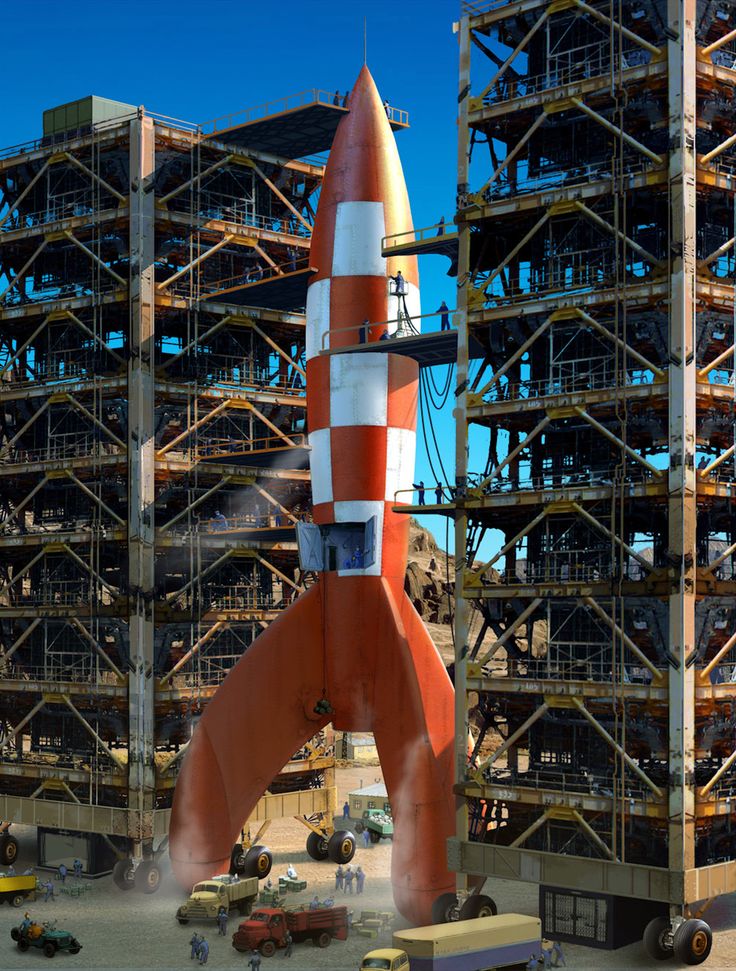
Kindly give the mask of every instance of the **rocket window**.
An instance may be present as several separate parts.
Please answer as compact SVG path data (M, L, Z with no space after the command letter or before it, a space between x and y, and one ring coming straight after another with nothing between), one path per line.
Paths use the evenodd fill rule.
M297 539L301 569L305 571L327 572L328 571L361 570L372 566L375 561L376 549L376 518L372 517L367 523L339 523L324 525L319 525L312 523L297 523Z

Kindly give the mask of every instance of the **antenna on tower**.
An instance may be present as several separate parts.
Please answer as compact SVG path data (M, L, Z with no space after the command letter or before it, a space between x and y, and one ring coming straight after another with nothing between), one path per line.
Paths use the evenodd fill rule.
M367 18L368 17L364 16L364 65L367 65Z

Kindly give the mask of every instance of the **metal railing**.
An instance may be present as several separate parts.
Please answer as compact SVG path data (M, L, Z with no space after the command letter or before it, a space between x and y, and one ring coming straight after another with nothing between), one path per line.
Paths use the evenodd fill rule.
M213 281L199 281L198 288L200 294L210 296L238 288L243 288L261 283L271 279L283 277L310 268L309 255L292 259L283 264L260 266L258 268ZM174 292L178 292L182 289L188 293L193 283L185 276L176 284L170 288Z
M112 443L98 441L58 446L49 445L39 449L28 449L21 447L13 446L11 450L4 452L0 451L0 464L22 464L35 462L58 461L76 458L98 458L111 455L124 455L127 450Z
M345 96L341 93L312 88L230 113L205 122L199 126L203 135L210 135L305 107L315 104L320 104L340 108L348 108L344 103ZM408 124L408 112L388 106L387 111L388 119L399 124Z
M644 665L627 663L623 667L623 673L614 672L612 660L576 658L557 656L552 658L507 659L493 658L484 667L484 671L492 678L526 678L532 680L573 681L603 683L616 683L649 685L652 681L652 673Z
M228 438L215 439L211 438L204 442L200 440L194 448L195 455L200 458L222 455L244 455L251 452L260 451L276 448L308 448L308 437L303 433L285 433L292 443L291 447L280 435L248 440L241 438L234 439ZM168 455L177 454L173 449Z
M543 789L552 789L560 793L574 793L613 798L614 781L612 776L589 772L563 771L556 771L552 768L539 770L514 771L501 767L492 767L482 772L488 782L497 785L511 785L522 788ZM637 787L627 779L625 794L626 799L644 802L649 800L652 794L649 789ZM630 771L627 767L627 778Z
M386 250L391 246L400 246L424 241L430 239L441 239L445 237L457 238L457 228L452 224L438 223L430 226L390 235L382 238L382 250Z
M621 368L617 376L612 370L599 373L592 370L569 377L512 383L503 378L496 382L483 396L483 400L489 403L513 400L525 400L598 390L613 390L617 388L650 385L654 383L654 374L647 368L630 368L625 370ZM613 366L613 355L610 360Z
M401 318L395 317L385 321L361 323L348 326L331 327L321 333L321 350L327 350L329 346L329 338L336 334L350 334L354 336L354 345L376 342L368 340L369 335L364 331L382 327L384 333L388 335L386 339L395 339L405 337L415 337L428 332L414 326L415 322L433 318L440 318L440 330L452 330L452 316L456 311L448 308L448 310L415 315L409 318ZM447 318L445 327L442 318ZM391 327L396 328L390 332ZM396 295L391 293L391 297Z

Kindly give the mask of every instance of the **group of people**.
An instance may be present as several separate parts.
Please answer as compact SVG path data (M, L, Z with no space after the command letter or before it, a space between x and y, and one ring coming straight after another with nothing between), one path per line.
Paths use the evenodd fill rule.
M341 890L348 894L353 894L353 880L355 880L356 890L356 894L361 895L363 892L365 881L365 873L359 865L354 872L352 867L349 863L345 869L340 865L335 872L335 890Z
M194 932L189 942L191 947L190 960L198 960L201 966L207 963L209 952L209 944L205 937ZM219 914L218 921L219 923Z
M424 481L421 480L417 483L413 483L413 488L417 491L418 497L418 505L425 505L425 493L426 487ZM443 486L439 483L437 483L434 489L436 498L436 504L442 504L444 496L444 491ZM452 498L452 490L449 491Z

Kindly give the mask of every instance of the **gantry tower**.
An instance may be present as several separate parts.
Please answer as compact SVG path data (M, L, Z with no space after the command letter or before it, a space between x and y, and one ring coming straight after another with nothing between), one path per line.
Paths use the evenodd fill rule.
M458 186L458 367L456 545L458 556L456 642L458 832L450 847L451 864L462 873L511 877L593 896L626 896L660 902L670 913L649 927L649 951L701 957L710 948L708 927L691 921L696 903L736 889L736 764L734 436L734 90L736 86L736 3L687 0L556 0L464 4L457 28L460 48ZM606 922L590 918L587 911L588 940L603 943ZM552 929L586 939L570 912ZM467 726L478 738L472 760L467 759ZM480 366L468 360L470 345L483 347ZM555 891L542 900L554 911Z
M257 634L310 582L298 569L294 525L309 514L311 500L305 441L304 309L312 218L327 151L344 108L331 93L311 91L200 127L94 98L46 113L44 138L0 152L0 549L0 820L99 837L117 851L119 883L150 891L158 886L157 852L165 843L172 790L193 725L224 676ZM303 749L276 779L251 820L256 830L266 818L295 815L318 833L331 831L335 799L332 739L322 736ZM1 847L6 863L15 853L15 843L6 833ZM257 739L243 739L244 764Z

